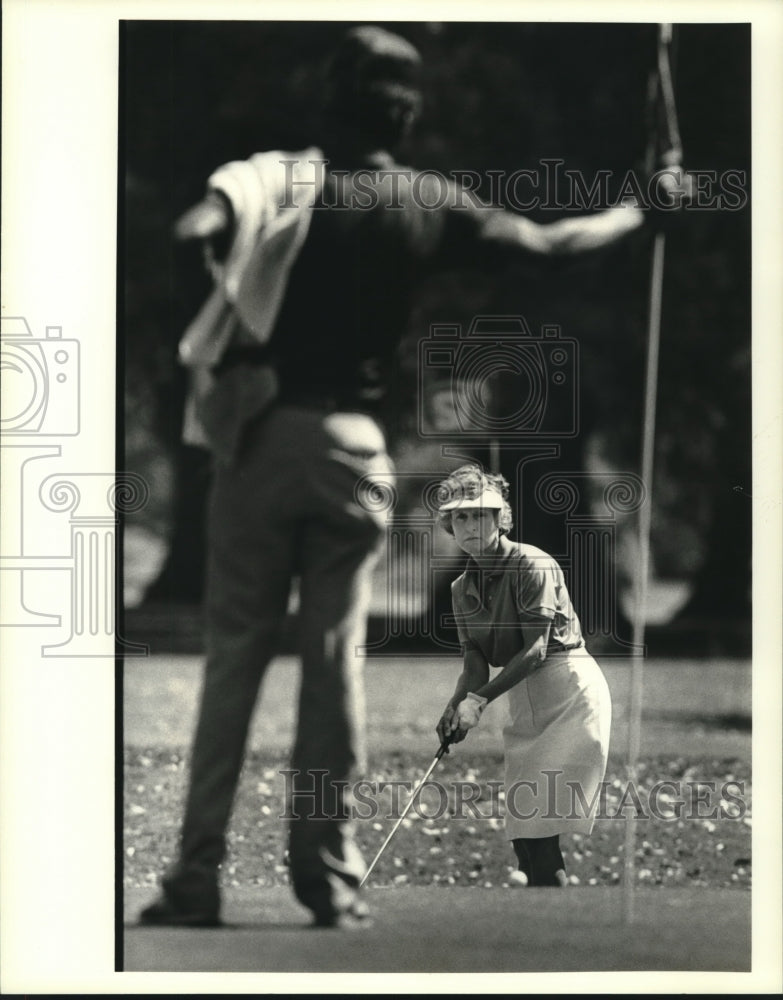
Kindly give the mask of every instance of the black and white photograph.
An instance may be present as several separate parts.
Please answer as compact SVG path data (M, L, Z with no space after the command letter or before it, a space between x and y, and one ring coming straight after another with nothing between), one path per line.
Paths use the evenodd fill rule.
M16 59L8 81L31 94L28 173L4 152L6 240L17 261L4 271L2 334L3 587L4 813L20 801L20 820L3 833L11 951L4 991L86 992L572 992L575 972L585 992L755 992L780 988L780 258L779 125L768 122L783 25L764 5L613 5L610 17L553 3L554 19L539 7L367 10L355 20L254 5L139 5L59 19L72 64L80 25L100 23L82 76L39 94ZM90 884L93 933L72 950L62 937L42 971L28 968L39 908L46 912L38 948L63 924L79 884ZM51 31L40 60L58 48L44 5L12 3L4 48ZM12 188L44 192L28 236ZM80 107L80 86L102 75L107 89ZM54 287L33 303L33 263ZM4 147L26 129L4 111ZM41 244L42 216L56 219L54 247ZM28 890L19 873L44 858Z

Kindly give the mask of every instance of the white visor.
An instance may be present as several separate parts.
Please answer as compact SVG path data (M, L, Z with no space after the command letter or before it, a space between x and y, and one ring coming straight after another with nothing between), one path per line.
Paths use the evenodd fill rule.
M474 495L467 495L461 490L439 506L439 511L449 511L464 508L474 508L478 507L497 510L503 509L505 502L500 492L495 487L487 486L481 493Z

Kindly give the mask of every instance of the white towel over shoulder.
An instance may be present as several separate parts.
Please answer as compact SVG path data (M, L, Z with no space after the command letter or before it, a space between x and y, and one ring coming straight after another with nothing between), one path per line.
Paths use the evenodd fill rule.
M290 270L308 233L314 202L321 186L325 162L321 149L311 147L300 152L272 151L254 154L247 160L230 162L217 169L208 180L208 189L221 192L231 203L235 224L234 237L224 262L210 260L209 265L215 284L213 291L186 330L179 344L179 361L192 371L191 390L186 406L183 439L190 444L209 444L198 416L198 402L212 389L211 369L218 363L229 343L266 343L270 338L284 295Z

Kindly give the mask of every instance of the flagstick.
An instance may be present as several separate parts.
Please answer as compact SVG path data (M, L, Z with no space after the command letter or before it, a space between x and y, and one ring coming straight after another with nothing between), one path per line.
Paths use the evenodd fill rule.
M629 782L636 784L641 739L644 645L648 589L656 410L665 250L665 235L659 231L654 240L648 306L647 351L641 457L641 474L647 496L639 511L638 532L638 550L639 560L634 590L633 654L629 714L627 774ZM672 23L663 23L658 26L656 71L651 75L648 96L648 125L652 129L647 151L647 172L653 169L656 146L655 132L657 100L660 93L666 130L667 154L679 163L682 153L669 54L674 38ZM626 817L624 854L623 913L625 923L630 924L634 919L636 873L635 869L636 815L633 809Z
M491 438L489 443L490 461L490 471L496 474L500 472L500 450L498 438Z
M665 242L665 234L657 233L654 241L650 289L647 360L646 367L641 472L647 495L640 509L638 529L639 561L635 585L635 608L632 639L634 648L632 667L628 746L628 779L635 784L640 749L645 626L648 588L650 539L652 507L652 482L654 461L655 427ZM625 923L634 921L636 815L633 809L626 818L625 835L624 879L623 909Z

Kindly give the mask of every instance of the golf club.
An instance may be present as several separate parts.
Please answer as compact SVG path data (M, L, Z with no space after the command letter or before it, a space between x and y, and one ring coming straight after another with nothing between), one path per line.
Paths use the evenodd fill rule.
M410 810L419 793L443 755L447 750L450 739L446 739L441 745L425 774L412 793L404 809L365 873L360 883L360 888L364 886L371 873L402 822Z

